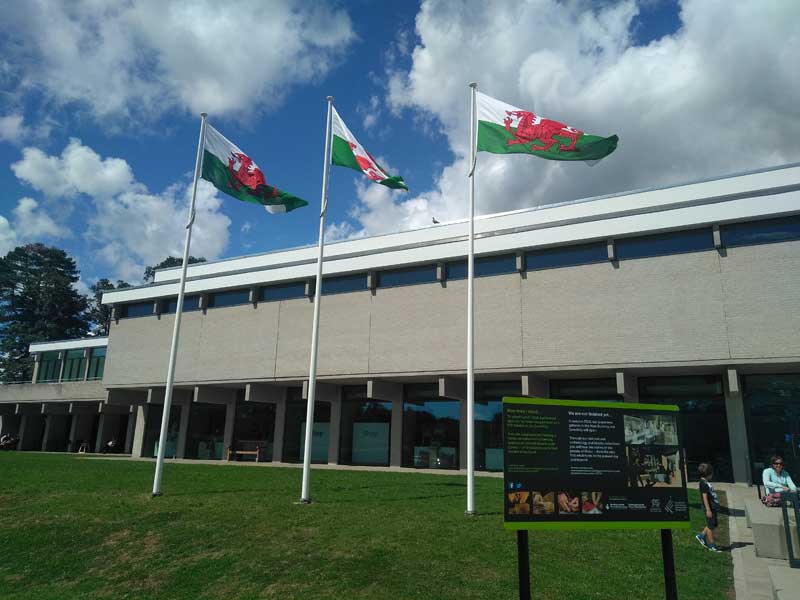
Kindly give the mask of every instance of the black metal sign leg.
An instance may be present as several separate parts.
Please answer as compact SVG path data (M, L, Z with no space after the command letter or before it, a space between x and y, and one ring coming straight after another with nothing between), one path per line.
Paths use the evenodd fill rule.
M678 598L675 571L672 530L668 529L661 529L661 536L662 560L663 564L665 587L665 594L666 600L677 600Z
M518 563L519 587L519 596L520 600L531 600L530 587L529 543L527 530L517 530L517 537Z

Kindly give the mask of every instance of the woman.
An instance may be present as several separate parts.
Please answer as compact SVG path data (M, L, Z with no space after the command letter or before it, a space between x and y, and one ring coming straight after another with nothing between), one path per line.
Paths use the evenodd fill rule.
M787 492L796 492L797 489L789 474L784 471L784 463L782 457L776 455L772 457L771 462L772 466L765 469L762 477L764 486L767 494Z

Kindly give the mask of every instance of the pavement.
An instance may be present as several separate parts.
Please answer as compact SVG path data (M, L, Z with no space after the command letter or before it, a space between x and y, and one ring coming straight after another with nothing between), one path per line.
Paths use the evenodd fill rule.
M757 497L755 488L742 484L732 484L716 483L715 488L726 493L729 510L729 521L731 552L734 569L734 583L736 598L740 600L773 600L773 596L769 572L769 566L787 567L789 562L782 560L762 558L756 556L752 533L746 524L744 504L745 500Z

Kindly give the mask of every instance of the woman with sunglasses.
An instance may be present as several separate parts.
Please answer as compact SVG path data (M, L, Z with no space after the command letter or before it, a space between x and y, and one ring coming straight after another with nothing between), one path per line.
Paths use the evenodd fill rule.
M772 457L771 462L772 466L765 469L763 473L763 484L767 494L787 492L796 492L797 489L789 474L784 471L784 463L782 457L776 455Z

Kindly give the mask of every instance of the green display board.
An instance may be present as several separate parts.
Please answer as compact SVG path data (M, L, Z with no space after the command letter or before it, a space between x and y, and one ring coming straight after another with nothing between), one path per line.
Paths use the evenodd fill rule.
M504 456L504 526L508 529L665 529L690 527L684 464L677 406L611 402L556 400L532 398L503 398Z

